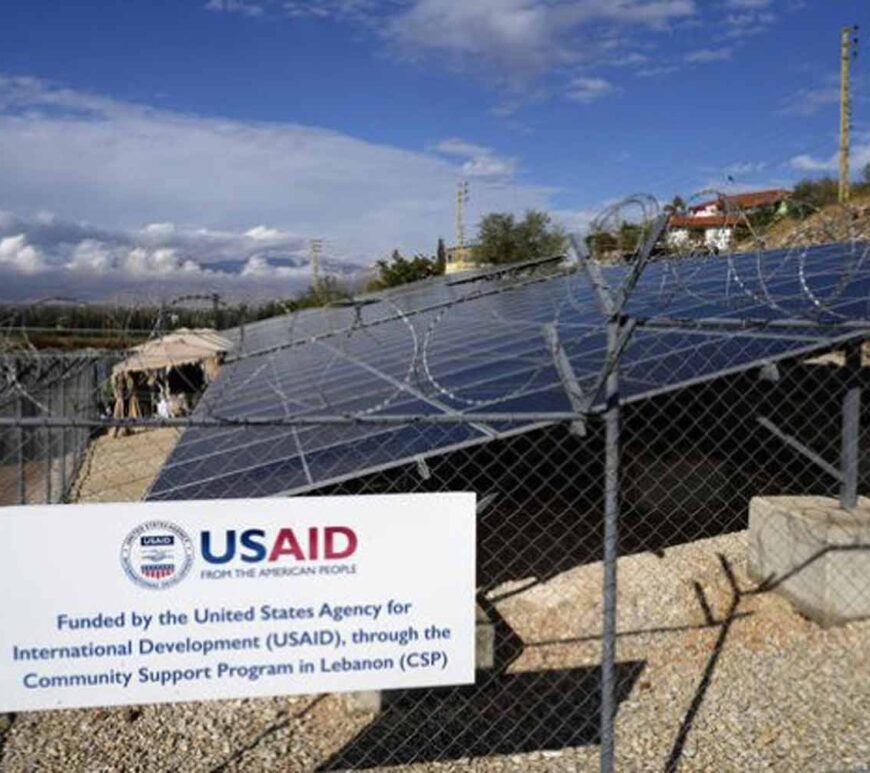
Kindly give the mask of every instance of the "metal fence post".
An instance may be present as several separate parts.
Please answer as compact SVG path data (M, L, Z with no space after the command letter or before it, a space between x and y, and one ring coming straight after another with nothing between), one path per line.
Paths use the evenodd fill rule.
M22 398L19 392L15 400L16 408L16 419L18 423L17 434L15 443L16 447L17 465L17 494L18 504L26 504L26 477L24 455L24 429L22 425L23 413Z
M15 421L17 429L14 436L15 452L16 481L18 492L18 505L27 504L27 481L25 477L24 460L24 429L22 420L24 416L24 404L22 403L21 392L18 392L15 398ZM12 371L16 384L18 384L18 365L13 360Z
M605 484L603 558L603 606L601 684L601 730L600 768L603 773L612 773L615 765L615 723L616 679L615 669L617 582L617 556L618 552L620 420L618 363L612 363L606 382L605 442ZM621 323L615 318L608 323L607 334L608 358L616 357Z
M67 429L65 426L60 429L60 446L59 450L60 460L60 493L59 498L61 501L65 498L67 491ZM60 412L61 416L67 416L66 406L65 383L66 379L62 377L59 383L59 394Z
M45 433L45 504L52 504L52 475L53 471L52 446L52 434L50 426L45 426ZM46 393L45 401L47 410L46 415L51 416L51 386Z
M842 481L840 491L840 502L842 507L849 509L856 507L858 496L859 450L860 429L861 389L860 383L862 360L862 341L852 341L845 348L845 374L846 388L842 405L842 418L841 463Z

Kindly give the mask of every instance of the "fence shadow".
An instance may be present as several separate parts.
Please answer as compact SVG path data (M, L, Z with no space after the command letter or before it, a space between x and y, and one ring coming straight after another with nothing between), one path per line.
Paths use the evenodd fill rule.
M731 600L727 611L720 625L720 631L695 692L691 703L683 719L672 746L665 768L666 773L674 773L678 770L688 737L707 694L734 621L739 617L738 610L742 595L731 564L723 554L717 554L722 570L728 581L731 591ZM703 589L696 583L696 592L700 599L704 599ZM705 599L702 604L707 611L707 605Z
M365 768L485 756L550 751L599 743L600 701L600 667L579 668L502 674L486 671L478 672L476 684L462 687L386 692L382 711L375 721L317 769L322 771ZM618 702L623 701L630 693L645 664L640 660L617 664Z

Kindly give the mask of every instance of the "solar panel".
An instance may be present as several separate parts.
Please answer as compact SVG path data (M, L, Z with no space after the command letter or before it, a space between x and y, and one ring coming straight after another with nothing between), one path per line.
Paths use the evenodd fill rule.
M501 414L506 420L493 423L303 424L261 427L190 428L185 432L149 492L149 499L242 497L298 493L360 475L540 426L542 418L508 421L508 414L566 413L572 409L546 332L554 330L582 394L592 397L599 382L607 351L605 325L595 294L581 272L534 280L499 279L450 287L445 281L430 281L358 310L341 308L266 321L247 334L245 350L224 367L197 407L198 415L230 419L283 420L332 415L371 417L458 414ZM620 360L621 399L638 400L765 363L829 349L857 333L828 323L846 318L867 319L870 273L864 263L864 245L828 245L801 252L773 251L760 255L657 262L648 266L624 310L640 322ZM611 288L620 286L631 267L604 268L602 275ZM788 326L728 327L728 322L749 319L773 322L794 319Z
M220 332L236 344L238 355L250 354L279 345L304 341L317 336L349 328L363 321L368 324L395 316L398 311L413 313L419 309L458 300L478 291L481 283L489 278L488 272L471 272L464 275L461 283L453 281L450 276L440 275L409 284L356 296L350 303L342 302L323 308L312 308L250 323Z

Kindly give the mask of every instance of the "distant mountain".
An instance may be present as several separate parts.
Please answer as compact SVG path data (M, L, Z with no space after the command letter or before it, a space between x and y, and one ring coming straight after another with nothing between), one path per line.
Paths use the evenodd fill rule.
M312 271L309 258L284 254L279 251L265 251L250 257L262 260L268 268L290 272L297 272L310 278ZM339 277L354 277L366 268L353 264L328 258L320 258L320 269L324 274ZM251 258L243 259L230 259L207 262L202 267L229 274L241 275L249 265Z
M86 302L105 301L133 304L158 302L193 293L218 293L228 300L262 300L291 297L308 288L312 279L308 239L276 229L258 226L242 233L178 227L171 223L154 223L133 231L106 230L85 224L60 220L48 215L28 218L0 211L0 301L30 301L58 295ZM354 288L363 281L366 270L361 265L336 259L326 254L320 260L321 276L332 276Z

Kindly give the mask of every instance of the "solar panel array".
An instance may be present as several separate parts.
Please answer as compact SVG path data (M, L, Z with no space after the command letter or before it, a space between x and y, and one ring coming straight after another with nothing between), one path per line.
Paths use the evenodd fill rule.
M247 324L221 333L236 344L238 355L252 354L274 346L307 340L314 336L349 328L359 324L363 316L367 324L394 317L399 309L408 312L458 300L479 291L480 283L486 284L487 272L480 271L462 275L462 279L457 281L450 276L441 275L383 291L356 296L353 303L331 305L324 308L312 308ZM480 282L469 282L477 276Z
M266 321L246 329L243 348L208 389L197 409L198 415L235 419L280 420L323 415L398 416L444 414L499 414L499 420L473 423L329 424L187 429L150 490L150 500L263 496L302 492L342 480L540 426L543 418L517 420L510 415L560 413L572 410L546 332L554 330L583 394L593 394L606 360L606 326L596 296L582 272L543 279L504 279L451 286L444 277L392 294L380 303L305 313ZM869 319L870 277L863 244L840 244L796 252L780 251L737 257L654 262L646 268L624 311L648 324L636 328L620 361L621 396L632 401L766 363L828 349L857 332L834 323ZM620 287L631 268L613 266L602 273L610 288ZM792 326L774 328L755 323L745 329L727 322L747 320L799 320Z

